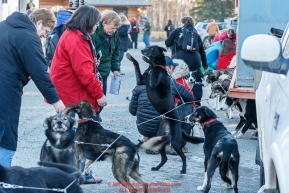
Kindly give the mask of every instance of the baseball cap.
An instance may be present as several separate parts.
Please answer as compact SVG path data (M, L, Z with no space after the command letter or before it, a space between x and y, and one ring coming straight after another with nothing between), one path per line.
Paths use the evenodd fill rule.
M168 56L165 56L166 62L166 66L173 65L175 67L179 65L178 63L174 63L172 59Z

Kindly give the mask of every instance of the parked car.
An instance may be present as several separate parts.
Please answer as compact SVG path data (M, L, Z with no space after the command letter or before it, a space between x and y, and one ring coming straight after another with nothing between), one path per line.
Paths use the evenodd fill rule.
M211 22L207 21L203 21L205 22L198 22L195 26L196 29L201 38L205 49L209 48L211 43L209 41L208 36L209 36L206 30L207 25ZM222 22L216 22L218 25L220 31L226 28L226 23Z
M289 192L289 188L288 184L289 180L289 152L289 123L288 119L289 111L289 57L289 23L288 23L281 40L273 36L267 35L254 35L246 38L242 46L241 53L241 57L245 64L255 69L263 71L261 80L258 88L256 91L256 103L258 126L258 135L260 151L260 158L263 163L265 178L265 186L266 192L287 193Z

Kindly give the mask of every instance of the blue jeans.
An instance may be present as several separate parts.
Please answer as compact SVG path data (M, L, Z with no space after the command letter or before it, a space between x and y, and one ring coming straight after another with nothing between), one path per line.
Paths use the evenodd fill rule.
M15 151L14 151L0 147L0 164L5 167L10 167L11 165L12 159L14 155Z
M150 45L150 40L149 42L150 38L150 34L146 34L144 35L143 36L143 42L145 43L146 47L149 47Z
M120 65L123 58L125 51L121 51L120 49L119 54L119 61Z

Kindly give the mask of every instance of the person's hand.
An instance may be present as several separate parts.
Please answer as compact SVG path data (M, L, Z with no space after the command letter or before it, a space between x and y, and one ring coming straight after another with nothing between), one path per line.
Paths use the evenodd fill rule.
M208 68L204 69L205 73L209 72L208 71Z
M97 99L97 101L98 105L102 107L107 105L107 101L105 95L102 95L104 96L99 99Z
M62 111L66 108L62 101L63 100L59 100L58 102L52 104L55 109L56 113L59 113L64 112Z
M116 78L116 76L120 76L120 73L118 71L114 71L113 74L114 74L114 78Z

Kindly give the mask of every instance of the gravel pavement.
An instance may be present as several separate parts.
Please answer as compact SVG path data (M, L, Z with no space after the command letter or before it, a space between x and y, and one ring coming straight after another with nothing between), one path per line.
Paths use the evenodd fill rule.
M150 184L150 188L149 192L200 192L195 189L203 183L203 170L204 172L203 160L204 156L202 148L203 144L194 145L188 143L189 152L185 154L187 158L187 174L180 174L182 163L179 156L168 155L168 162L158 171L151 171L150 168L157 165L160 161L160 155L147 155L144 150L140 150L140 171L144 180ZM55 114L53 107L45 103L42 96L32 81L25 87L22 104L19 127L19 139L17 152L15 154L12 164L27 167L36 166L39 160L40 150L45 140L44 129L42 125L45 118ZM128 110L129 101L126 100L126 97L136 85L133 64L124 57L122 64L121 69L125 74L122 79L119 95L107 94L108 106L106 106L101 114L103 121L103 127L110 130L124 135L129 138L136 144L141 137L136 128L136 117L131 116ZM239 171L239 181L238 185L240 193L250 193L257 192L259 181L259 168L255 163L255 154L257 141L255 137L251 137L249 131L242 139L238 139L239 149L241 156ZM94 185L82 185L83 189L85 193L109 193L124 192L124 188L117 183L111 171L111 161L108 160L94 163L91 170L98 176L103 177L103 183ZM226 184L220 179L218 168L213 178L212 188L210 192L221 193L229 193L234 192L230 189L226 189ZM236 111L234 111L234 117L230 120L225 117L224 113L218 111L219 120L223 122L227 128L231 131L235 128L239 119ZM149 65L142 61L140 51L144 46L143 42L139 42L139 49L134 49L127 51L139 61L142 73ZM203 99L208 99L210 88L205 86ZM157 45L165 47L163 42L151 42L151 45ZM212 106L213 100L207 102L202 102L203 105ZM135 187L141 188L139 185Z

